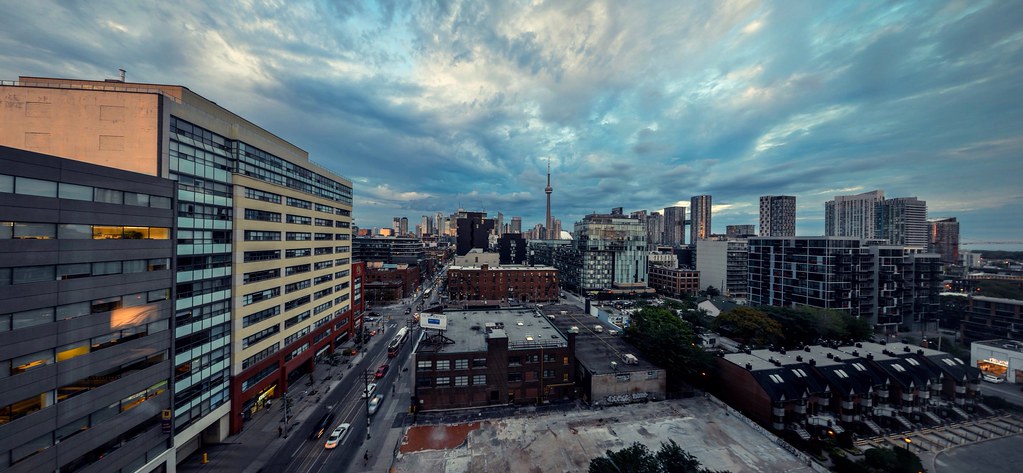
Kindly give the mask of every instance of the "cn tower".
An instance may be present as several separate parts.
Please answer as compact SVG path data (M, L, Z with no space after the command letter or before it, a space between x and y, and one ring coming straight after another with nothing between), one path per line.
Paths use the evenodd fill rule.
M545 191L547 200L546 205L546 214L545 239L552 239L552 224L553 226L551 211L551 194L553 190L550 181L550 157L548 157L547 184Z

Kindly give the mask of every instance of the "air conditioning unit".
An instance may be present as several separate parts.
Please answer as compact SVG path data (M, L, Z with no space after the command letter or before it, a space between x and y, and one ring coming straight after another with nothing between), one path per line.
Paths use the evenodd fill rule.
M635 355L631 354L624 354L623 358L626 364L628 364L633 365L638 364L638 359Z

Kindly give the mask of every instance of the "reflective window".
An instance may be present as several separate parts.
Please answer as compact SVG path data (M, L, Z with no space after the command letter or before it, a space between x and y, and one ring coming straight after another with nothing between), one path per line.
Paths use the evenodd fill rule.
M150 204L150 195L146 194L137 193L131 192L124 192L124 204L129 205L148 207Z
M24 177L16 177L15 182L15 191L17 194L38 196L47 197L57 197L57 183L52 181L48 181L28 178Z
M0 174L0 192L7 193L14 193L14 176Z
M11 284L22 284L40 282L51 281L55 280L55 266L31 266L29 267L17 267L12 269Z
M57 239L92 239L92 228L90 225L78 224L58 224Z
M96 188L98 189L94 189L94 196L93 200L96 202L100 202L117 204L121 204L124 202L123 197L123 192L117 190Z
M59 183L59 198L86 201L91 201L93 197L93 188L89 186L85 186L66 183Z
M56 224L50 223L29 223L15 222L13 230L13 237L16 239L51 239L56 238Z

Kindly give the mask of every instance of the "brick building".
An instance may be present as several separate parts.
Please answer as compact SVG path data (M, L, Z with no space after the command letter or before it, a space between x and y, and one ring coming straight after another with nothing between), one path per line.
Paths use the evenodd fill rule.
M554 267L540 266L521 266L513 265L496 267L482 266L453 266L448 269L447 283L451 300L503 300L509 298L524 302L544 302L557 300L559 295L559 281L558 272Z
M670 268L662 265L650 264L648 272L648 279L650 287L656 289L658 293L672 297L680 297L692 295L696 295L699 291L700 279L700 272L694 270L678 268Z
M446 311L440 315L446 320L446 329L442 331L429 330L413 354L415 369L413 373L413 401L420 411L514 404L540 404L573 398L574 392L574 335L562 333L552 326L550 321L533 309L512 309L466 310Z

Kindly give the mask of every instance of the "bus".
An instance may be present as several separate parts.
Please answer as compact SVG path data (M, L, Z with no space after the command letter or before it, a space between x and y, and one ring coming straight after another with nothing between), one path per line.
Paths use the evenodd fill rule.
M408 328L402 327L392 339L388 345L387 356L390 358L395 358L408 338Z

